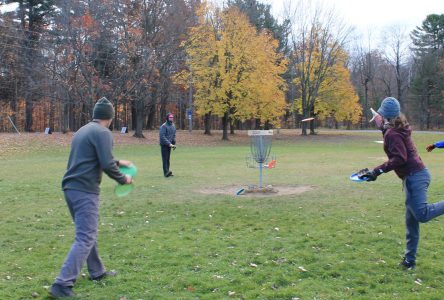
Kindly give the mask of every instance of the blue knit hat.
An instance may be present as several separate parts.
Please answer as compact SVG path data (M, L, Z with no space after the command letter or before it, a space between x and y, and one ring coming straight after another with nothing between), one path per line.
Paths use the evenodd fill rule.
M93 112L93 119L106 120L113 119L114 117L114 109L112 104L106 97L102 97L102 98L98 100L94 107Z
M388 97L383 100L379 109L378 108L378 113L382 116L387 119L391 119L396 117L399 116L400 112L400 105L398 100L392 97Z

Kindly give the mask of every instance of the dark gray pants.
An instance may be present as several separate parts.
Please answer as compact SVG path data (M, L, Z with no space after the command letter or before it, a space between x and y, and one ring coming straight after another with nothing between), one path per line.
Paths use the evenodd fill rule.
M82 269L83 263L87 262L88 271L91 277L96 277L103 274L105 270L98 253L97 242L96 243L99 217L99 195L75 190L65 190L64 192L66 201L70 212L75 224L75 239L62 267L59 276L56 278L55 283L63 286L73 286Z
M162 163L164 176L166 176L170 170L170 161L171 149L169 146L161 145L161 147Z

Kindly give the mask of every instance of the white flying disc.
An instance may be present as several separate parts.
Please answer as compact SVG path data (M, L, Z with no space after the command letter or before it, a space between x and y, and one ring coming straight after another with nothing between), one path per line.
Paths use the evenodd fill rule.
M306 118L300 121L302 122L306 122L314 120L314 117L309 117L311 118Z
M367 180L360 178L359 177L357 173L353 173L350 177L350 180L356 182L362 182L367 181Z
M370 121L368 122L373 122L378 115L378 113L372 108L370 108L372 115L372 117Z

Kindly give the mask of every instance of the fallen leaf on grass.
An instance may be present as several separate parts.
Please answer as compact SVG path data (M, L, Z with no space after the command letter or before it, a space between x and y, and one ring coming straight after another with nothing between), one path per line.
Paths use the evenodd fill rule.
M379 259L377 262L377 264L381 263L382 264L386 264L386 261L382 259Z

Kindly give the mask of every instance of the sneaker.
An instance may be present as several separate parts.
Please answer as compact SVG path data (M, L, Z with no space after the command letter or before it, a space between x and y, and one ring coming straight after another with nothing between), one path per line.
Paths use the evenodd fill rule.
M415 270L416 268L416 262L414 261L409 261L404 257L400 264L399 265L403 268L409 270Z
M55 298L70 297L75 297L75 293L72 291L72 287L64 286L54 283L51 287L49 292L51 297Z
M174 176L170 170L165 176L166 177Z
M107 277L115 277L117 274L117 272L113 270L109 271L107 271L104 273L96 277L91 277L90 279L94 281L99 281Z

